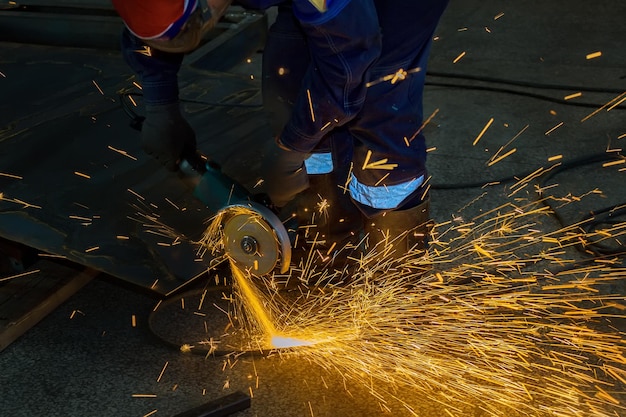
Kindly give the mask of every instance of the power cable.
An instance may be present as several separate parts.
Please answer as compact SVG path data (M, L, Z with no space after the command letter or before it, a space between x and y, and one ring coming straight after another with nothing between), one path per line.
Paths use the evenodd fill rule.
M503 84L538 89L549 90L583 91L587 92L619 94L624 93L624 90L602 87L587 87L578 85L548 84L534 82L505 79L493 77L481 76L475 76L467 74L451 73L432 71L428 71L426 76L467 80L488 83Z

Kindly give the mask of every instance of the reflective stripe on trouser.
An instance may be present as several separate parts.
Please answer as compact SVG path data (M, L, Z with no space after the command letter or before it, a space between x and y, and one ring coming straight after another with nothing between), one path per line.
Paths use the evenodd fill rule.
M309 175L316 175L327 174L333 172L334 166L332 153L328 152L329 153L320 153L312 154L304 161L305 163L306 170Z
M357 202L375 209L384 210L396 209L402 202L415 193L424 182L424 177L423 175L418 178L401 184L386 186L369 186L359 182L357 178L353 175L350 180L349 189L351 197ZM332 173L334 169L332 152L312 154L304 161L307 173L310 175L320 175Z
M418 178L401 184L386 186L370 186L360 183L356 177L352 175L349 188L352 198L359 203L378 210L390 210L398 208L407 198L415 193L424 182L424 175Z

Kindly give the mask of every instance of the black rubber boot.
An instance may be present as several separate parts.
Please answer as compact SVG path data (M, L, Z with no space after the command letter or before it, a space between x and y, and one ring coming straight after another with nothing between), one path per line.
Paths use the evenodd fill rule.
M344 267L349 257L353 256L358 244L362 237L362 226L361 213L352 201L349 194L345 189L345 181L340 180L336 174L309 175L310 188L303 192L294 200L293 209L298 225L298 231L294 247L294 264L304 269L319 271L323 269L339 270Z
M310 187L298 201L297 214L298 220L306 240L310 244L314 243L329 248L351 238L361 228L360 213L357 207L353 204L348 192L344 190L346 185L338 182L335 175L331 174L309 175L309 181Z
M373 267L375 263L385 264L383 269L409 267L415 266L415 258L420 256L426 252L429 232L433 228L429 213L429 199L416 206L408 209L390 211L372 218L364 217L364 229L366 234L365 245L367 267Z

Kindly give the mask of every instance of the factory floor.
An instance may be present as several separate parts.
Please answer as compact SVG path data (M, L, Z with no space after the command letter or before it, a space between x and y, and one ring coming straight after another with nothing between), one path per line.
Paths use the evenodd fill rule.
M432 117L425 128L429 149L429 169L432 176L431 213L436 222L485 220L506 205L522 206L538 199L538 189L558 203L557 216L547 215L533 227L548 232L578 222L591 212L626 203L624 187L626 171L621 149L626 141L625 105L605 105L626 91L626 26L626 3L612 0L588 1L574 0L495 2L453 0L437 29L428 72L423 114ZM252 396L251 407L235 416L248 417L448 416L480 417L490 415L468 397L464 406L450 409L427 391L402 387L393 394L413 407L413 412L390 396L384 406L368 386L296 355L248 355L220 357L187 354L164 343L150 331L148 321L160 297L110 274L99 275L0 353L0 416L172 416L238 390ZM237 151L236 124L227 135L215 135L192 107L187 109L204 151L220 155L227 170L246 184L253 180L245 163L252 150ZM259 53L232 72L247 78L245 86L259 87ZM107 75L112 86L128 75L121 60L110 53L106 58L120 73ZM7 55L0 58L0 87L11 79L3 65L12 62ZM89 121L95 130L117 118L105 111L100 119ZM551 177L518 183L541 168L554 173ZM115 141L127 126L121 122L110 138L115 149L126 149ZM625 277L610 289L619 297L626 297ZM3 113L13 111L7 95L2 96ZM123 174L145 175L156 164ZM238 108L229 113L245 120L247 109ZM48 103L54 104L54 82L47 93ZM153 198L159 190L153 184L145 187ZM59 61L70 62L71 53L65 50ZM76 127L89 136L89 122ZM625 392L613 395L624 405L626 398ZM193 96L195 83L181 90ZM83 71L92 70L90 62L80 62ZM158 173L169 188L173 179ZM614 331L623 339L626 329L617 327ZM616 416L626 416L626 410L617 407ZM17 91L28 88L25 84L6 91ZM46 76L33 70L32 77ZM623 257L613 261L623 265ZM504 409L500 415L513 415Z

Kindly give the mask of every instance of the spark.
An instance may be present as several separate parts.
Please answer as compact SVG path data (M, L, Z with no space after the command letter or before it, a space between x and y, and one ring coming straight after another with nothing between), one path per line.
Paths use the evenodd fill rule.
M134 398L155 398L158 396L155 394L132 394L131 397Z
M144 415L143 417L149 417L155 414L156 412L157 414L158 409L155 409L150 412Z
M503 15L504 17L504 12L500 12L500 13L495 16L494 16L493 20L497 20L501 18Z
M408 72L401 68L396 72L390 82L392 85L397 83L398 81L402 81L406 79Z
M101 95L104 95L104 93L102 89L100 87L95 80L92 80L93 85L97 88Z
M373 154L371 150L368 150L365 160L362 167L362 170L370 169L391 170L397 168L398 164L388 163L388 158L384 158L378 161L372 162L370 163L371 156Z
M87 174L77 171L74 171L74 174L81 177L88 179L91 179L91 177Z
M303 340L295 338L280 336L273 336L271 339L271 345L276 348L289 348L303 346L310 346L314 344L313 342L307 340Z
M582 96L582 92L577 92L572 94L571 94L564 97L564 100L570 100L574 98L577 98Z
M590 53L586 55L586 59L588 60L597 58L601 56L602 54L601 50L596 52Z
M22 180L23 178L22 176L6 173L4 173L0 172L0 176L6 177L14 179Z
M241 298L244 302L249 310L253 312L255 318L258 324L265 333L271 337L276 334L276 330L270 317L263 306L257 293L255 287L250 284L250 280L231 260L231 267L237 286L240 291L242 296Z
M315 122L315 115L314 108L311 96L310 90L308 88L307 90L307 95L310 111L312 122Z
M423 130L432 120L438 113L439 112L439 108L438 108L434 110L434 111L422 124L418 130L408 139L405 136L405 144L406 142L408 147L410 144Z
M169 363L169 361L166 361L157 379L156 378L156 382L160 382L161 378L162 378L167 367Z
M373 81L368 82L366 85L368 88L380 83L389 81L391 84L395 84L400 80L405 80L409 74L417 73L422 71L422 67L417 67L407 70L402 69L402 68L393 73L383 76Z
M0 282L3 282L11 280L18 278L35 274L40 272L40 270L38 269L36 270L30 271L14 275L8 277L0 278Z
M490 118L490 119L479 134L476 138L473 143L473 146L475 146L479 141L492 124L494 122L494 118Z
M563 155L561 154L557 155L554 155L548 158L548 162L552 162L554 161L561 160L563 157Z
M331 123L330 121L326 123L321 127L320 131L323 131L332 125L332 121Z
M115 148L109 145L108 148L109 149L122 155L127 157L132 160L137 161L137 158L129 154L125 151L120 149Z
M37 255L40 257L46 258L63 259L67 259L66 256L61 255L41 253Z
M488 162L488 166L491 166L504 159L516 152L517 150L518 149L514 148L504 154Z
M83 316L85 315L82 311L78 310L73 310L71 314L70 315L69 319L72 320L76 315L77 314L83 315Z
M141 200L145 200L145 198L136 192L129 188L129 189L126 190Z
M466 52L464 51L458 55L453 61L453 64L455 64L459 62L466 54Z
M620 160L616 160L608 162L602 164L602 167L609 167L626 163L626 159L618 159Z
M581 122L584 122L597 114L604 109L611 107L614 103L621 103L626 97L626 90L625 92L619 95L605 104L588 115L581 119Z
M607 108L607 112L612 110L626 101L626 97L622 97L622 98L609 107Z
M519 137L528 129L529 125L528 124L525 126L512 138L503 146L500 148L492 158L493 159L497 158L500 152L510 145L512 143Z
M146 45L145 44L142 48L134 51L135 52L142 55L149 57L153 56L152 55L152 51L150 47Z
M550 129L544 133L545 136L549 136L552 133L559 128L564 125L564 122L560 122L555 126Z
M375 184L376 188L377 187L387 179L390 174L391 173L386 173L385 175L378 180Z
M207 293L207 290L205 290L202 295L198 305L197 310L201 310Z
M70 215L69 217L70 219L79 220L86 222L91 222L92 220L93 219L81 216L74 215Z

